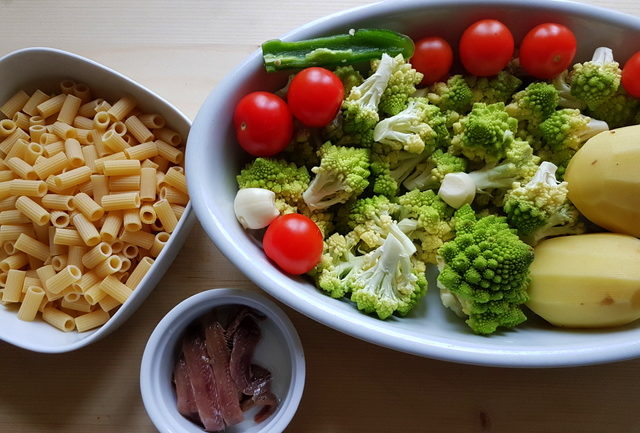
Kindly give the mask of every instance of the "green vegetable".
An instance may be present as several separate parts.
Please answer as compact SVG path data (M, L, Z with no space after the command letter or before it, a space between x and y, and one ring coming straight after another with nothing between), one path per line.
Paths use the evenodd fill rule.
M529 283L529 266L533 260L533 249L519 239L502 217L491 215L477 220L475 213L469 205L465 205L455 212L455 223L456 237L440 248L438 265L440 272L438 279L443 304L462 317L467 317L466 322L475 333L483 335L491 334L501 327L512 328L527 320L520 306L528 300L526 290Z
M518 92L514 95L512 101L505 108L507 113L518 120L519 130L526 130L525 136L532 131L535 132L539 125L556 111L559 101L559 96L557 90L550 84L542 82L535 82L530 84L523 90Z
M522 80L506 71L501 71L496 77L475 77L477 76L466 77L466 80L472 92L472 103L483 102L481 103L491 104L499 102L506 103L510 100L522 83Z
M414 53L414 42L407 36L390 30L380 29L359 29L346 34L342 34L293 42L288 42L276 39L267 41L262 44L263 57L266 70L271 72L283 69L304 68L314 66L333 67L378 59L385 53L393 57L401 55L408 60Z
M373 152L371 156L371 182L373 186L372 190L376 194L381 194L390 197L395 197L399 193L402 184L428 156L428 152L417 154L401 151L391 151L387 153L377 152Z
M639 114L640 102L638 99L628 95L621 85L615 94L607 98L604 102L600 104L594 109L588 111L588 115L606 123L610 129L620 128L621 127L634 125L640 123L640 119L635 118Z
M398 62L389 79L386 87L380 99L379 110L383 114L392 116L397 114L406 108L408 99L416 90L416 86L423 80L423 74L415 70L403 57L399 55L395 57ZM382 60L372 60L372 71L376 71L379 65Z
M454 75L445 82L434 83L429 90L427 97L429 101L437 106L442 110L451 110L460 113L465 114L471 109L473 96L471 89L462 75Z
M579 219L579 212L568 199L568 186L566 181L561 183L556 180L555 174L557 167L549 162L543 162L533 178L528 183L523 185L516 183L513 189L508 192L505 198L504 210L509 225L515 229L522 240L533 246L542 240L548 237L583 233L586 229Z
M369 151L365 149L335 146L328 142L321 146L318 152L320 159L320 165L311 169L315 176L302 196L309 208L313 210L327 208L335 204L342 203L361 194L368 185L369 169Z
M407 107L396 115L381 120L375 127L373 136L374 140L387 146L392 150L404 150L411 153L423 153L427 144L435 148L437 133L428 125L428 118L430 114L428 101L423 98L411 98Z
M403 186L408 190L418 189L420 190L433 189L437 189L443 181L445 175L449 173L462 172L467 171L467 160L461 157L446 153L441 149L437 149L426 161L418 165L413 173L403 182Z
M572 96L586 105L586 107L592 110L599 106L616 93L620 85L622 72L618 63L614 61L612 50L605 47L600 47L595 50L592 60L584 63L578 63L574 65L570 74L570 91Z

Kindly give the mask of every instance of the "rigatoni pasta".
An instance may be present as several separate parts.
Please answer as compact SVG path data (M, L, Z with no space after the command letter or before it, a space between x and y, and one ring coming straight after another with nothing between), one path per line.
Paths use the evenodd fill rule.
M59 85L58 94L47 93L44 88L31 93L19 91L1 105L0 110L8 119L0 120L0 302L16 305L20 320L43 320L63 331L87 331L105 323L117 307L126 301L149 271L178 223L188 199L186 182L182 166L184 155L183 138L168 126L161 115L141 112L132 96L125 96L111 104L103 98L93 98L87 85L66 79Z

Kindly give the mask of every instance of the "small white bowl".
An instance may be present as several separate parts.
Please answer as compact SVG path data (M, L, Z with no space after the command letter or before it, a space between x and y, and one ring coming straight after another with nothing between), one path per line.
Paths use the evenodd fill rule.
M249 416L240 424L228 427L224 432L233 433L253 433L282 432L293 418L302 396L305 380L305 363L302 345L293 324L279 307L261 294L239 289L213 289L193 296L183 301L171 310L158 324L149 339L143 355L140 372L140 385L143 400L147 413L158 430L163 433L203 433L203 429L182 416L177 409L175 392L172 383L172 374L178 352L179 343L187 326L216 307L234 305L246 305L264 314L266 318L258 322L262 335L254 355L255 362L269 370L272 375L272 390L280 400L278 407L272 415L261 423L255 423Z
M225 78L208 97L198 113L189 136L186 158L187 178L195 210L202 225L222 253L246 275L264 290L296 310L321 323L358 338L397 350L427 357L472 364L515 367L571 366L617 361L640 356L640 321L624 327L604 330L572 330L552 327L535 318L513 331L499 332L489 338L472 334L465 323L441 305L433 271L429 275L429 291L421 303L406 318L393 317L385 321L363 314L347 302L331 298L320 291L307 279L289 276L277 269L235 219L233 207L237 186L235 178L249 158L236 144L232 122L234 107L242 96L254 90L275 91L286 83L288 71L269 75L265 72L260 51L256 51ZM496 18L506 23L519 43L528 30L538 24L551 21L565 24L575 32L578 42L577 62L589 59L597 46L612 47L616 59L623 61L639 48L636 42L640 36L640 18L576 2L544 0L533 1L519 0L407 0L381 2L332 15L304 25L283 36L284 40L297 40L345 32L353 28L389 28L416 38L437 35L445 38L455 47L464 29L479 18Z
M65 79L71 79L88 84L94 94L109 99L116 99L125 94L130 94L138 101L139 107L148 112L161 114L170 126L184 137L188 135L191 122L186 116L168 102L150 90L115 71L88 59L60 50L48 48L27 48L10 53L0 58L0 101L4 102L21 88L30 93L39 88L44 91L57 89L58 83ZM190 202L177 227L151 269L127 301L111 318L106 324L94 330L81 333L74 331L65 333L40 320L29 322L19 320L15 312L0 307L0 339L20 347L37 352L50 353L68 352L85 346L107 335L125 322L142 303L158 283L178 253L195 221Z

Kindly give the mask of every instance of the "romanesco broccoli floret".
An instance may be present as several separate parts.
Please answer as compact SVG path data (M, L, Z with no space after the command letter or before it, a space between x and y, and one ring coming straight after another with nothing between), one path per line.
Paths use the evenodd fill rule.
M453 237L451 222L454 210L444 202L431 190L424 191L414 190L406 193L396 199L399 209L395 218L404 226L408 236L413 240L417 248L417 257L421 260L428 263L435 263L437 250L442 246L442 244Z
M422 80L423 74L415 70L410 63L406 62L400 53L395 59L397 62L380 99L378 109L380 113L391 116L398 114L406 108L408 98L416 91L416 87ZM376 71L381 60L372 60L372 71Z
M323 128L322 133L326 141L331 141L333 144L341 146L368 148L372 147L374 143L373 137L374 127L357 131L345 131L344 124L344 116L342 112L339 112L333 120L328 125Z
M304 166L309 169L318 164L319 160L317 153L320 146L323 142L319 136L318 131L314 129L305 127L300 127L295 132L291 143L277 157L294 163L299 167Z
M473 161L488 164L495 163L505 156L506 149L513 140L518 128L518 121L507 113L503 103L497 103L488 105L483 103L476 103L470 113L454 125L455 135L452 140L448 151L455 155L462 155Z
M558 92L559 98L559 106L565 108L579 109L581 110L587 108L583 101L579 100L571 94L570 74L568 70L566 70L559 74L552 80L552 84Z
M403 186L410 191L414 189L422 190L433 189L437 189L447 173L466 172L467 168L467 159L445 152L441 149L437 149L428 157L426 161L418 165L412 174L403 182Z
M401 188L402 183L406 179L415 171L417 166L429 156L429 152L424 152L417 154L401 151L393 151L386 153L373 152L371 156L371 165L370 167L372 176L371 181L373 193L384 195L390 198L397 196Z
M586 230L579 218L579 213L567 197L568 191L567 182L558 182L555 176L557 168L553 163L543 162L533 178L526 184L515 183L513 189L506 194L504 208L508 224L516 230L522 240L533 246L547 237L582 233Z
M350 289L345 283L345 279L354 269L358 269L363 256L356 256L355 249L359 239L353 234L343 235L336 233L324 240L323 251L320 261L310 273L319 288L334 298L342 298L348 293Z
M621 85L615 94L607 99L593 110L589 110L588 114L593 117L606 123L610 129L638 124L635 118L637 112L640 105L639 99L630 96Z
M513 100L505 108L507 113L511 116L517 119L520 131L526 131L525 136L533 132L537 132L538 125L556 111L559 101L559 96L557 91L551 84L543 82L535 82L530 84L524 89L518 92L513 96Z
M587 107L592 110L597 107L610 97L614 95L620 86L621 76L621 70L618 63L614 61L612 49L604 47L599 47L595 51L591 60L587 62L574 64L569 76L570 78L570 91L572 96L583 103Z
M342 206L338 212L338 223L342 232L347 232L351 231L362 241L358 250L364 249L368 251L381 245L389 233L393 228L395 222L392 216L398 211L399 207L396 203L391 202L387 197L380 195L358 199Z
M455 221L456 236L453 240L446 243L439 249L438 264L440 272L437 280L441 299L444 305L466 319L468 326L477 334L486 335L494 333L499 327L512 328L527 320L520 307L527 301L527 287L529 283L529 267L533 260L533 249L519 239L503 218L491 214L474 222L470 205L465 205L456 212Z
M507 103L522 84L522 82L519 78L507 71L501 71L498 75L491 77L482 77L472 76L466 77L467 82L472 92L472 103L483 102L481 103L491 104L499 102Z
M287 209L294 213L296 207L302 200L302 195L309 185L309 174L306 167L299 167L292 163L280 159L264 158L257 158L247 165L236 178L239 188L261 188L270 190L275 193L277 207L282 211L286 213Z
M359 258L359 268L351 270L344 280L351 294L350 299L356 304L357 308L369 314L375 313L381 319L386 319L393 314L404 315L408 314L427 290L427 283L425 275L426 265L412 256L416 250L410 239L399 230L394 230L385 240L381 246Z
M425 146L435 147L437 135L428 123L428 117L432 112L427 108L431 106L425 98L410 98L407 107L395 115L386 118L380 121L375 127L373 137L375 141L387 146L392 150L404 150L411 153L421 153L425 150Z
M437 106L444 111L452 111L463 114L468 113L471 108L473 95L469 86L462 75L454 75L445 82L438 82L433 84L430 88L427 97L431 103Z
M350 65L346 66L342 66L338 67L334 70L334 74L340 79L343 85L344 89L344 94L348 95L353 87L359 86L363 83L364 79L360 72Z
M324 209L338 203L343 203L360 195L368 185L369 169L369 151L365 149L348 147L335 146L328 142L321 146L318 152L320 159L320 164L311 170L315 175L302 197L311 210Z
M388 85L392 75L401 65L405 64L404 58L400 55L392 57L384 53L381 58L376 64L376 70L361 84L352 88L342 104L343 126L345 132L350 133L361 132L373 128L379 120L379 115L378 111L380 102L383 94Z

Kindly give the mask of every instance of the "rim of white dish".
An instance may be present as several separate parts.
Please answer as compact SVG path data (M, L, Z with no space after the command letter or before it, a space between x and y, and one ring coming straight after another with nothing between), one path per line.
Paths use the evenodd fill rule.
M222 253L256 284L285 304L312 319L348 335L385 347L411 354L447 361L469 364L502 367L568 367L626 360L640 356L640 341L631 341L612 344L603 347L585 347L581 344L567 345L560 349L533 349L515 344L497 348L491 348L470 344L463 346L456 344L445 338L429 337L417 338L394 329L382 328L356 320L356 316L338 311L325 304L309 299L294 291L284 290L271 272L262 270L252 264L251 258L242 251L225 229L224 225L208 207L202 190L196 187L197 180L187 173L187 179L193 197L194 209L202 226ZM347 26L355 19L364 20L419 7L434 8L453 4L457 7L477 7L477 0L410 0L380 2L343 11L312 21L285 34L279 39L288 40L302 39L338 26ZM570 13L640 29L640 18L600 7L567 0L538 0L535 5L563 13ZM228 74L225 78L206 99L194 122L193 133L205 108L218 106L230 96L226 86L244 75L261 56L259 48ZM206 163L197 155L195 142L186 152L186 165L192 167L191 172L207 169ZM484 1L483 6L523 6L531 3L527 1L503 0Z
M192 296L182 301L166 314L156 326L147 343L142 357L140 369L140 389L145 408L154 425L163 433L176 433L171 422L175 417L163 411L163 405L159 403L158 397L161 393L159 381L154 373L158 363L163 361L156 356L168 335L184 332L184 327L177 328L173 326L175 322L186 318L195 320L202 315L199 309L194 313L195 306L207 307L218 305L243 304L252 307L266 315L283 335L289 348L291 367L291 382L286 396L281 396L278 410L260 425L259 432L283 432L294 416L302 398L306 375L306 367L303 346L294 325L282 309L264 295L244 289L216 288ZM210 305L210 300L217 300L220 304Z
M19 49L6 54L0 57L0 62L14 56L27 54L52 53L63 57L67 57L84 62L107 72L153 96L179 115L182 119L190 125L192 124L191 120L180 110L168 101L150 89L121 73L102 64L85 57L66 51L54 48L37 46ZM32 344L29 340L24 340L16 338L2 338L1 340L18 347L35 352L53 354L70 352L89 345L113 332L119 325L115 327L109 322L117 322L117 318L125 313L124 307L126 303L109 319L109 321L94 331L87 331L91 334L72 343L55 347L41 346ZM194 225L194 218L192 202L191 199L185 208L183 216L175 230L178 231L185 225ZM151 272L139 283L142 285L151 277Z

